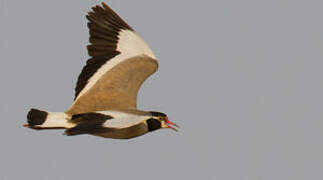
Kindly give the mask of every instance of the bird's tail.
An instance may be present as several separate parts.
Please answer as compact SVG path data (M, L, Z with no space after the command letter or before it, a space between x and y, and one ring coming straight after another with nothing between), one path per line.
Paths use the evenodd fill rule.
M38 130L43 129L64 129L68 128L73 127L73 124L69 122L70 118L70 116L63 112L48 112L36 109L32 109L28 112L27 119L27 124L26 124L23 126Z

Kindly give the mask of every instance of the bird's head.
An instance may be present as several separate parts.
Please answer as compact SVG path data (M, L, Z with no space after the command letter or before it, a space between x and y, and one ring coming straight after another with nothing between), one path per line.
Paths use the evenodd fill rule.
M178 128L180 127L178 125L174 123L169 120L166 114L160 112L150 111L152 117L151 118L147 120L148 129L149 131L153 131L162 128L169 128L175 131L179 131L175 128L171 126L174 126Z

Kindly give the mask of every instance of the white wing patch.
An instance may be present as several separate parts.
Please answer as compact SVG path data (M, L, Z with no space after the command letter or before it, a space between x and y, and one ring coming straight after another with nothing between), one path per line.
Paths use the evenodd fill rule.
M128 30L123 30L119 32L119 40L117 46L117 51L121 52L121 55L124 55L124 58L127 59L131 57L136 56L141 54L145 54L155 59L156 58L149 46L146 43L136 32Z
M103 127L113 128L117 128L120 129L130 127L138 124L143 122L148 118L146 117L126 117L124 118L119 118L107 120L103 125Z
M109 60L97 70L97 71L88 81L86 85L79 94L76 100L81 96L86 93L89 89L95 85L95 84L100 78L103 75L118 64L125 60L130 58L136 56L144 54L149 56L155 59L156 58L149 46L146 43L136 32L129 30L121 30L118 36L119 38L116 50L120 52L120 54Z
M111 116L115 118L107 120L103 125L103 127L114 128L118 128L120 129L130 127L143 122L148 119L149 119L150 116L140 116L117 111L100 111L99 113Z

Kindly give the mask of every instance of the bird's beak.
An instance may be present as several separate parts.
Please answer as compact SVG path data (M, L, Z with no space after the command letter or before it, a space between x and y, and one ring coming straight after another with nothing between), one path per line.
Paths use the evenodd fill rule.
M176 124L172 122L167 118L169 117L166 117L166 124L168 128L170 128L175 131L178 132L178 129L175 128L169 125L172 125L178 128L179 128L181 127Z

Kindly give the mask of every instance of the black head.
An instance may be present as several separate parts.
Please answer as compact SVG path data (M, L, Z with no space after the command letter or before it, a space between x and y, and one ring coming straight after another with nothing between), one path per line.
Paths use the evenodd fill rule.
M151 118L147 120L148 131L150 132L161 128L161 122L159 120L152 118Z
M148 129L149 131L153 131L162 128L170 128L176 131L178 130L173 127L169 125L175 125L173 126L179 127L179 126L172 122L168 120L168 118L166 114L161 112L150 111L152 117L151 118L147 120Z
M165 113L153 111L148 112L151 113L152 116L155 117L162 117L166 118L167 116Z

